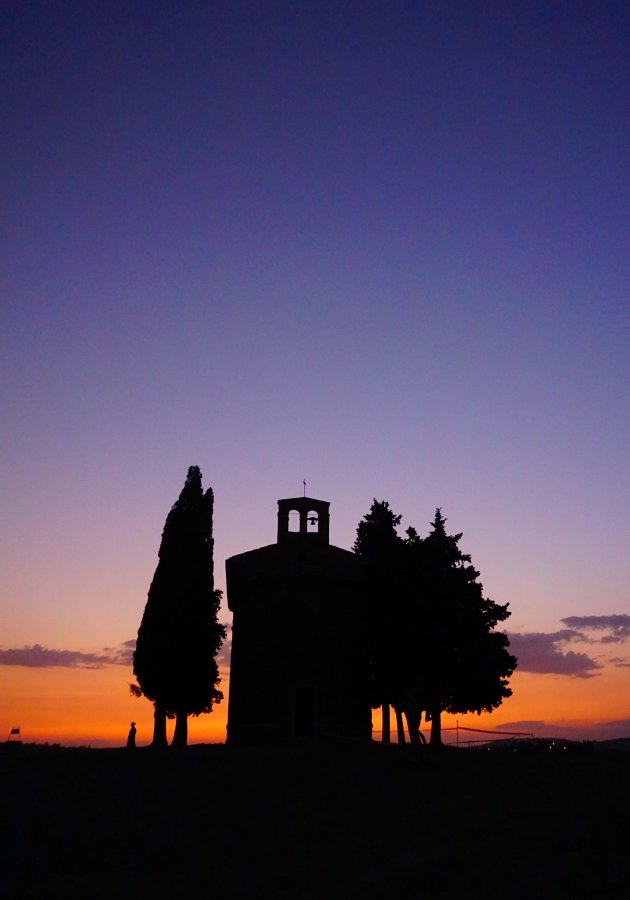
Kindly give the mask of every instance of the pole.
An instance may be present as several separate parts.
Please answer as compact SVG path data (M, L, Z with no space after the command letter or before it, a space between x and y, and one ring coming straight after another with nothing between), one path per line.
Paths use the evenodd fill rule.
M390 743L390 708L388 703L384 702L382 705L382 737L381 739L382 743Z

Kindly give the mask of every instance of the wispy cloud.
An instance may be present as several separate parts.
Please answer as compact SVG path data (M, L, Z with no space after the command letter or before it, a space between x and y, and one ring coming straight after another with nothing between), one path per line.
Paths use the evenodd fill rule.
M119 665L131 668L133 664L133 654L136 644L136 639L129 639L114 647L104 647L100 652L90 652L62 649L51 649L38 644L18 648L0 649L0 666L22 666L32 668L49 668L53 667L99 669L107 665ZM229 634L216 658L224 677L228 675L231 651L231 637Z
M531 733L541 729L545 724L544 720L520 720L518 721L504 723L496 726L496 731L522 731Z
M112 648L104 648L103 652L109 654L109 663L129 666L133 666L133 655L136 645L136 639L131 639L123 642L118 647Z
M135 647L135 640L124 641L118 648L105 648L98 653L64 649L52 649L36 644L19 648L0 649L0 665L9 666L20 666L32 668L42 668L59 667L70 668L99 669L107 665L130 665L133 651Z
M630 638L630 615L620 614L598 616L569 616L560 621L571 629L577 629L581 631L597 632L606 632L600 637L590 638L590 640L605 644L610 643L622 643Z
M232 638L231 635L231 626L228 626L226 639L225 639L221 648L216 657L217 663L222 670L226 670L229 669L231 657Z
M572 629L548 633L509 633L510 651L518 658L518 670L542 674L551 674L583 678L591 678L598 674L597 670L602 668L601 664L586 654L570 650L565 652L562 645L574 640L581 640L580 633Z
M622 738L630 738L630 719L622 719L605 722L588 723L572 720L557 720L553 721L525 720L506 722L496 726L497 733L512 731L533 733L535 737L563 738L575 740L610 740Z

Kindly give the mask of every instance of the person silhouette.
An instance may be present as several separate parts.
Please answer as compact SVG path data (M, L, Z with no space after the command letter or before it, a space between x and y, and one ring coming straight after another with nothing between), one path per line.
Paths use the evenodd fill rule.
M132 721L128 736L127 743L127 749L135 749L136 746L135 741L136 735L136 731L135 722Z

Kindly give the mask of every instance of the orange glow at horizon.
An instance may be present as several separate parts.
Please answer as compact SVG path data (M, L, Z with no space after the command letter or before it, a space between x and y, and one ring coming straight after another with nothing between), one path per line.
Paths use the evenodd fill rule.
M612 721L630 719L630 676L627 669L610 666L602 670L602 674L589 679L537 674L516 671L510 681L513 693L503 704L491 713L456 715L443 714L442 723L445 743L451 740L447 732L459 723L460 728L483 729L492 732L506 724L516 723L511 730L536 733L536 725L519 723L549 723L558 727L582 730L586 739L589 729ZM371 712L375 736L379 737L382 726L381 709L376 709ZM390 718L390 732L394 741L396 730L395 716L392 710ZM427 736L431 726L423 717L421 730ZM479 734L479 740L484 740L484 734Z
M113 665L98 669L2 667L3 695L0 705L0 726L8 736L10 728L20 727L22 740L26 742L76 744L98 746L125 746L130 721L136 721L138 747L150 743L153 729L153 706L148 700L131 696L128 687L134 676L127 669ZM224 742L227 716L227 693L228 679L223 678L221 686L226 698L209 714L189 718L189 741L195 743ZM173 721L166 724L170 739L174 725Z
M152 706L149 701L133 697L127 688L133 676L125 667L111 665L101 669L2 667L2 696L0 700L0 726L6 739L11 728L20 727L22 741L105 746L124 746L131 720L137 723L137 744L142 747L151 741L153 723ZM630 669L608 666L595 678L584 679L516 672L511 680L513 695L491 714L443 716L443 729L453 728L457 719L460 726L493 730L505 724L526 722L564 723L587 730L597 724L630 718ZM225 698L210 714L189 718L189 742L194 743L225 742L229 678L224 673L221 685ZM376 733L381 730L381 714L379 709L372 711L373 728ZM516 727L512 730L536 731L534 727ZM395 720L392 712L391 731L395 734ZM168 730L171 735L175 722L168 722ZM422 729L426 732L430 726L423 721Z

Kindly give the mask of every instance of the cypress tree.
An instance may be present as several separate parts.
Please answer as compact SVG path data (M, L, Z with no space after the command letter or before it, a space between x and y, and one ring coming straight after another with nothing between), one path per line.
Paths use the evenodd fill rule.
M139 685L131 691L145 696L155 704L153 746L166 747L166 717L177 717L172 746L185 746L187 742L187 717L211 711L214 703L219 703L223 696L218 687L220 680L216 657L225 637L225 627L217 621L221 595L214 587L213 566L213 491L209 488L204 494L201 473L197 465L188 469L186 481L178 499L168 514L162 535L158 563L150 588L138 635L134 659L134 672Z

